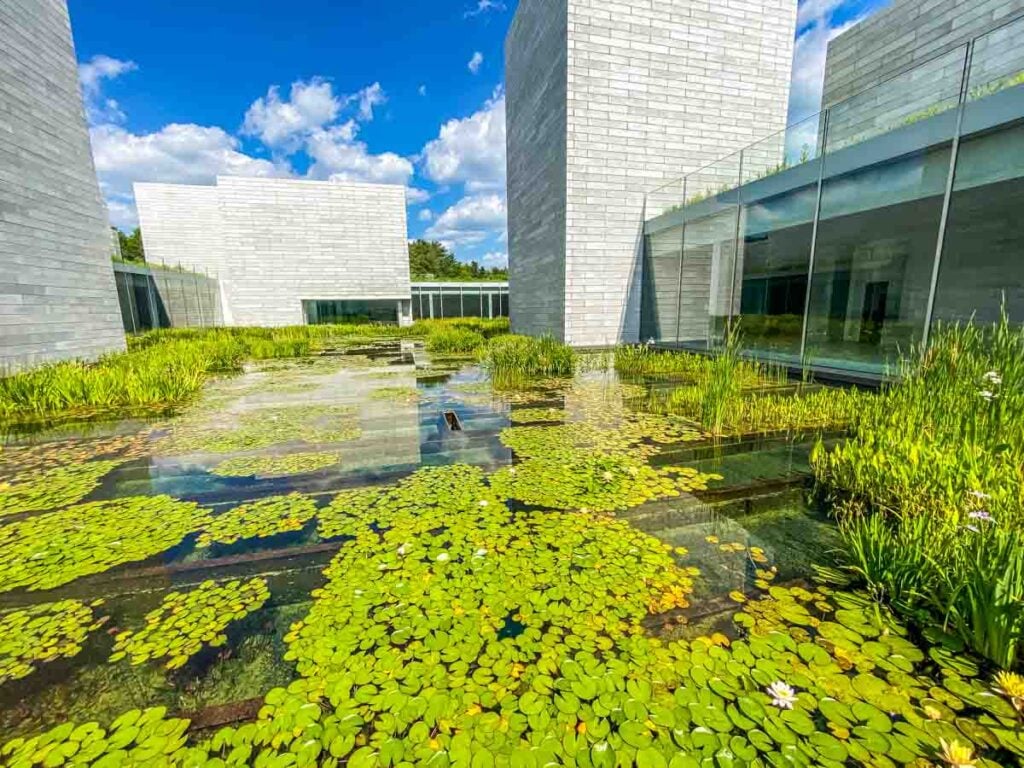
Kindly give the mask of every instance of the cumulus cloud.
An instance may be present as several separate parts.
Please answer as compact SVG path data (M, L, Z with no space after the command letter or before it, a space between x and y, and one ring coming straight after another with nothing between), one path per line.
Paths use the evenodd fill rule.
M488 268L501 268L503 269L508 267L508 256L507 252L488 252L480 260L481 265Z
M419 188L410 186L406 190L406 199L407 205L418 205L426 202L431 198L431 194L427 191Z
M274 85L269 88L266 96L258 98L246 112L242 129L243 135L257 137L269 147L290 152L298 148L306 135L334 121L341 111L344 102L334 95L332 83L320 78L314 78L308 81L296 81L291 86L288 100L282 100L278 86Z
M504 189L506 172L505 159L505 99L503 91L499 88L480 110L469 117L449 120L441 127L438 137L425 146L422 155L423 175L439 184L464 184L468 192L475 193L490 190Z
M132 133L117 125L105 124L93 128L90 132L95 165L102 189L105 194L113 223L121 227L133 227L136 221L132 189L133 182L156 182L198 184L213 184L217 175L265 176L289 176L292 171L287 165L252 157L240 151L238 140L220 128L190 124L170 124L156 132L139 134Z
M370 153L364 142L354 140L354 135L347 124L317 131L308 139L305 148L312 162L307 174L310 178L337 181L359 181L377 183L408 185L414 171L412 163L407 159L395 153L389 152L375 155Z
M375 107L385 103L387 99L385 94L379 82L376 82L371 85L364 88L348 100L358 102L358 111L359 117L362 121L367 122L373 119L373 111Z
M438 240L455 245L472 245L500 235L506 228L507 214L505 201L499 194L470 195L463 198L443 212L425 232L426 239Z
M418 220L422 222L428 222L432 221L434 217L433 212L429 209L424 208L420 211L418 215Z
M466 11L464 15L467 18L474 17L492 11L505 11L506 5L498 0L477 0L476 7Z
M812 152L817 142L818 120L812 117L821 111L824 73L828 42L862 20L883 3L878 3L857 17L841 23L834 23L831 16L843 4L843 0L803 0L798 7L797 38L795 43L788 120L790 127L786 140L787 156L793 159L799 156L805 144Z
M96 55L87 62L79 64L79 78L82 89L87 116L90 124L95 124L108 122L115 123L124 122L125 115L117 101L111 98L103 98L101 92L105 81L112 80L138 69L134 61L121 60L105 55Z
M467 65L467 67L472 74L478 74L484 61L484 57L482 53L478 51L475 51Z

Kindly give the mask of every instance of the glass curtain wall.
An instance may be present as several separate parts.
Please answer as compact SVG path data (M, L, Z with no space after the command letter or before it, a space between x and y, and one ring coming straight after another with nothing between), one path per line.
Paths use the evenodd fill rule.
M508 316L508 283L468 283L464 285L450 284L412 284L412 310L414 319L469 317L491 318Z
M644 338L687 348L712 348L730 323L738 321L746 348L758 357L831 371L876 376L891 372L898 357L925 342L937 322L997 318L1002 305L1016 323L1024 320L1024 80L1024 19L1017 20L937 57L650 194L646 208L642 330Z

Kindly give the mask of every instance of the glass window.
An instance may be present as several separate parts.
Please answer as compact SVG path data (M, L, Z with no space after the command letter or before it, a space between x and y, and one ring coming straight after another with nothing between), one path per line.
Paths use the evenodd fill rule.
M446 318L455 318L463 316L462 311L462 303L459 289L453 289L447 288L442 290L441 307L443 312L442 316Z
M673 342L677 340L680 266L682 247L682 226L670 226L650 233L645 238L641 311L641 341L649 340Z
M975 41L956 168L933 314L934 322L966 321L973 317L985 323L997 320L1003 302L1012 321L1024 323L1024 199L1024 126L1018 120L1024 112L1024 53L1019 43L1024 36L1024 19L991 32Z
M820 367L857 370L874 374L883 373L922 338L948 174L956 112L947 108L959 98L965 49L958 49L830 109L825 146L824 175L807 325L806 353L810 362Z

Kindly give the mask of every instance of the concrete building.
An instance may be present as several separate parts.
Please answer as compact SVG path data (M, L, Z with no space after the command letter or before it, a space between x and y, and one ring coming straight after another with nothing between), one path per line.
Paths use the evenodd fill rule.
M135 196L148 260L205 274L219 281L221 313L225 324L245 326L281 326L335 320L356 316L386 321L411 322L411 302L405 197L402 186L258 178L218 177L215 186L135 184Z
M1005 310L1012 322L1024 321L1024 220L1018 213L1024 206L1024 9L1019 2L898 0L889 9L838 37L829 48L822 120L811 118L810 135L818 128L818 146L765 173L743 176L743 182L696 198L676 193L683 203L656 211L645 223L646 259L656 280L644 283L644 332L663 344L703 350L715 344L727 323L739 322L746 350L764 359L844 376L875 378L894 372L901 356L927 342L940 322L993 322ZM712 280L709 301L693 301L694 274L710 257L725 281ZM760 155L764 142L742 149L741 166L748 153ZM682 179L684 190L700 184L699 172Z
M507 143L511 316L514 330L531 334L550 333L575 345L600 345L636 341L639 335L645 190L700 168L785 125L797 5L795 0L640 0L521 0L506 41ZM781 160L782 140L766 145L757 163L766 168ZM708 189L736 180L739 170L723 168L708 175Z
M972 55L970 88L985 87L995 74L1003 75L1006 64L1018 57L1019 37L1012 33L985 35L1024 13L1024 0L932 0L895 0L888 6L829 42L825 67L822 108L829 108L829 148L840 147L892 129L901 123L956 104L965 67L966 43L973 39L981 40Z
M75 358L90 359L125 346L110 256L111 240L106 211L99 192L90 147L67 8L64 0L20 0L0 3L0 373L50 361Z

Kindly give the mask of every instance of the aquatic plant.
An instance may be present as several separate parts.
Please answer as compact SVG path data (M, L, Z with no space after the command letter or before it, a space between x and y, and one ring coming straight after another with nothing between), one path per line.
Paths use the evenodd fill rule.
M168 765L178 761L187 741L188 720L166 718L166 707L141 710L135 709L124 713L106 728L93 721L82 723L67 722L37 736L13 739L0 748L0 757L9 766L32 766L89 765L105 768L127 765Z
M202 527L207 518L207 511L193 503L176 500L167 496L133 497L87 503L9 523L0 527L0 593L23 586L31 591L53 588L90 574L100 573L120 564L144 559L176 545L188 534Z
M464 327L454 326L434 329L426 336L425 347L429 352L444 354L460 354L473 353L485 346L488 342L482 334Z
M221 514L211 517L198 537L197 546L208 547L214 543L231 544L244 539L271 537L285 532L301 530L316 513L316 503L309 497L300 493L292 493L287 495L271 497L243 504Z
M510 421L517 424L522 423L547 422L561 422L565 420L566 413L564 409L560 408L547 407L545 408L538 407L536 408L513 408L509 414Z
M572 348L547 335L538 338L516 335L493 338L481 355L481 363L490 373L494 384L500 386L520 386L545 377L569 377L575 372L576 355Z
M712 358L706 375L700 383L701 393L699 421L705 430L717 435L722 434L727 412L734 404L739 397L742 387L738 371L739 364L740 335L734 330L730 330L723 343Z
M172 592L165 596L160 606L146 615L145 626L137 630L126 630L116 634L114 647L109 660L113 663L127 657L134 666L152 660L167 660L164 668L175 669L184 666L191 657L205 646L218 647L226 642L227 638L223 631L231 622L239 620L261 607L270 596L265 579L255 578L245 582L235 580L222 584L209 579L188 592Z
M371 398L377 400L388 400L405 404L412 404L418 402L420 398L420 392L417 387L405 386L396 386L392 387L380 387L373 390L370 395Z
M0 482L0 516L55 509L79 502L97 487L102 477L121 464L119 460L76 463L40 471L27 470L14 475L10 480Z
M1024 577L1020 538L1024 524L1024 330L1010 325L1005 313L999 323L987 327L971 324L938 328L931 348L904 361L902 378L876 398L863 400L852 423L854 438L828 451L819 443L811 457L818 480L838 499L852 499L863 512L840 522L852 564L878 594L898 600L900 607L911 615L947 623L973 649L1004 668L1020 664L1024 626Z
M171 424L169 433L157 443L157 450L166 455L178 455L195 453L228 453L265 448L281 444L302 443L313 445L340 443L358 439L362 434L355 408L347 405L327 404L298 404L261 408L227 415L229 420L225 422L211 417L204 411L196 411Z
M93 609L102 604L102 600L95 601L88 605L77 600L64 600L56 602L35 605L0 615L0 684L25 677L33 672L36 666L60 658L71 658L79 653L88 634L102 625L103 621L94 621Z
M303 452L280 455L246 456L233 457L219 463L211 470L212 474L225 477L256 477L269 478L310 473L341 464L341 457L337 452Z

